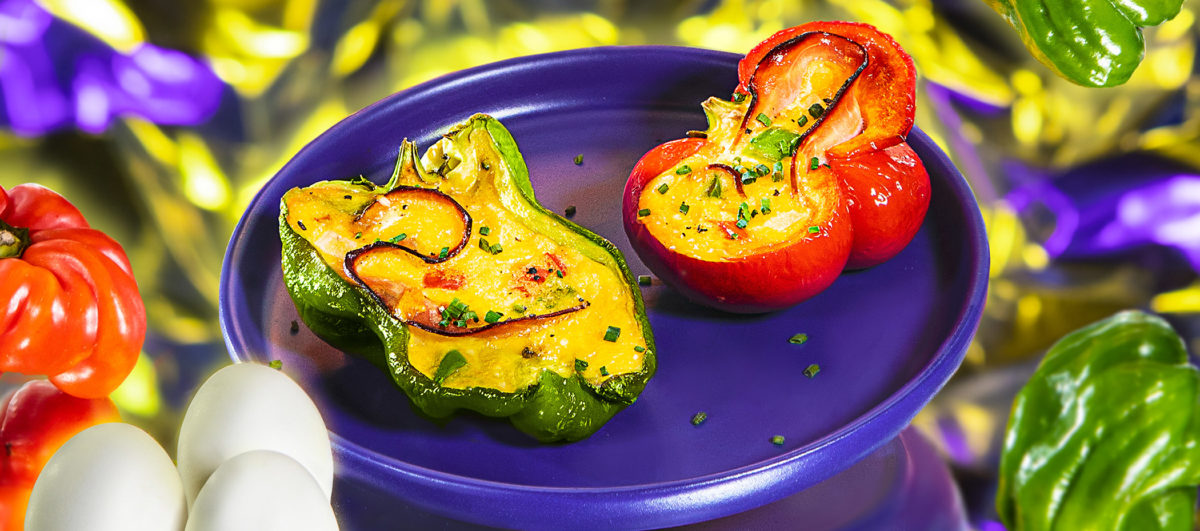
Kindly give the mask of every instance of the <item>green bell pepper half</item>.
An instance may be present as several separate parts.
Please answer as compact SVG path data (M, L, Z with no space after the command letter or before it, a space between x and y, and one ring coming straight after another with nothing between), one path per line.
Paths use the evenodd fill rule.
M1182 0L986 0L988 4L1014 27L1029 50L1042 63L1067 79L1084 86L1109 87L1125 83L1142 60L1144 53L1144 42L1141 28L1160 24L1175 17L1181 9Z
M497 119L477 114L444 135L455 143L470 143L474 130L485 130L491 146L468 146L472 149L491 149L507 166L507 190L501 190L501 200L510 211L527 214L525 221L538 231L610 267L618 268L627 286L646 345L641 371L613 376L597 386L577 374L566 377L544 369L536 383L516 392L504 392L484 387L450 388L416 370L407 360L409 329L364 289L343 279L325 263L316 249L287 223L287 206L281 202L280 228L284 282L302 320L315 334L336 348L368 359L389 373L397 386L404 391L417 411L435 419L447 417L462 408L494 417L507 417L514 426L543 442L580 440L591 435L623 408L634 402L656 369L654 341L638 286L620 251L611 242L543 207L535 198L526 165L511 134ZM361 178L343 182L345 186L374 190L376 185ZM411 144L406 144L399 158L412 157ZM437 174L419 175L423 179L437 180Z
M1009 530L1144 529L1191 529L1200 473L1200 372L1190 364L1183 341L1162 318L1129 310L1066 335L1048 351L1040 366L1015 399L1004 442L996 504L1001 519Z

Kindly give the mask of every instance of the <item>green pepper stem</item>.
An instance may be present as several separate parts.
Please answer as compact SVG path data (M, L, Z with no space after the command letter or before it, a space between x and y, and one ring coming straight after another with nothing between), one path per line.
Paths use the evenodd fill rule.
M31 242L29 240L29 232L28 228L14 227L0 220L0 259L11 258L19 258Z

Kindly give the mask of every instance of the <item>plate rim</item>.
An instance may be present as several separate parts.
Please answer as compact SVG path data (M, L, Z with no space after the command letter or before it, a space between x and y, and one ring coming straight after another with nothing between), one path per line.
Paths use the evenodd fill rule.
M380 454L329 429L330 440L338 465L337 475L378 485L373 469L381 468L415 481L421 492L406 491L406 500L439 514L477 523L509 525L529 522L516 515L491 514L502 521L445 509L453 500L436 503L435 496L449 488L460 494L474 496L481 502L502 497L506 504L517 504L510 498L514 492L535 498L549 509L581 510L581 505L595 506L591 514L615 514L613 507L621 507L622 522L642 526L677 525L729 515L769 503L820 481L792 483L795 488L778 488L801 469L809 456L835 446L844 448L826 460L824 478L832 477L896 436L927 401L917 396L919 390L931 385L930 398L937 393L957 370L980 321L988 282L989 253L982 215L969 183L940 147L916 125L908 135L931 147L933 160L921 159L926 166L938 164L949 177L946 182L967 218L968 248L974 270L967 282L968 299L956 315L954 328L915 376L865 413L811 443L763 460L729 470L686 479L612 487L566 487L526 485L472 477L432 469ZM696 47L653 45L592 47L516 57L449 73L391 94L350 114L305 144L255 193L232 232L222 263L219 288L219 322L231 359L236 362L252 361L234 337L242 337L232 320L229 297L234 255L250 212L265 200L266 192L276 180L302 162L310 148L365 116L412 98L508 70L552 67L559 62L630 60L641 54L670 56L695 61L720 62L740 59L741 55ZM848 439L860 440L878 431L894 432L856 450ZM723 492L722 503L723 510L712 510L715 504L703 493L718 490ZM894 430L877 430L878 424L886 418L899 427ZM780 476L764 484L762 475ZM661 503L645 503L650 494Z

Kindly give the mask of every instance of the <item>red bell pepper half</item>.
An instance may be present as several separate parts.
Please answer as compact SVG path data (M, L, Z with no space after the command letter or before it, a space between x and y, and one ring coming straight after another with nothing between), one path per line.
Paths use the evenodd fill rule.
M655 147L638 161L626 185L623 210L625 229L640 257L657 275L697 302L734 312L760 312L783 308L809 298L829 286L843 270L870 267L892 258L910 242L921 225L929 203L930 185L924 166L905 141L914 121L915 73L911 59L890 37L868 25L845 22L814 22L778 32L752 50L738 65L739 84L731 101L711 98L703 104L710 126L706 132Z
M101 232L91 228L79 211L62 196L40 185L20 184L7 192L0 187L0 308L0 371L48 375L55 386L81 399L103 397L114 391L131 371L144 342L146 322L144 307L128 260L120 244Z

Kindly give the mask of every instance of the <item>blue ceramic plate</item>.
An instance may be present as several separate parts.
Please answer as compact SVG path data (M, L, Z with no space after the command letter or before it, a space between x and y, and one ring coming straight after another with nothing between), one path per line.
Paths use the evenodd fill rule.
M348 117L300 151L256 196L234 232L222 269L220 318L228 345L235 360L279 360L316 400L330 429L340 482L377 489L434 514L505 527L658 527L708 520L761 506L827 479L893 438L957 369L979 320L986 287L987 247L981 217L966 181L924 133L914 129L908 141L924 161L932 180L932 205L917 238L893 260L868 270L842 275L829 290L789 310L758 316L729 315L692 305L663 285L642 288L658 345L659 369L639 400L589 439L572 444L540 445L503 421L464 413L441 425L419 418L383 371L328 347L301 325L281 279L277 218L280 198L291 187L362 174L381 184L389 176L401 139L412 138L424 149L449 127L478 111L494 115L510 129L526 158L538 199L552 211L577 206L574 220L610 239L624 252L635 275L649 273L628 245L619 216L623 184L637 159L655 145L706 125L699 103L710 95L728 96L736 84L736 54L666 46L587 49L516 59L459 72L398 93ZM801 331L810 337L804 345L789 344L788 338ZM695 427L689 419L704 410L709 420ZM801 371L819 363L820 373L810 380ZM786 438L782 447L771 443L775 434Z

